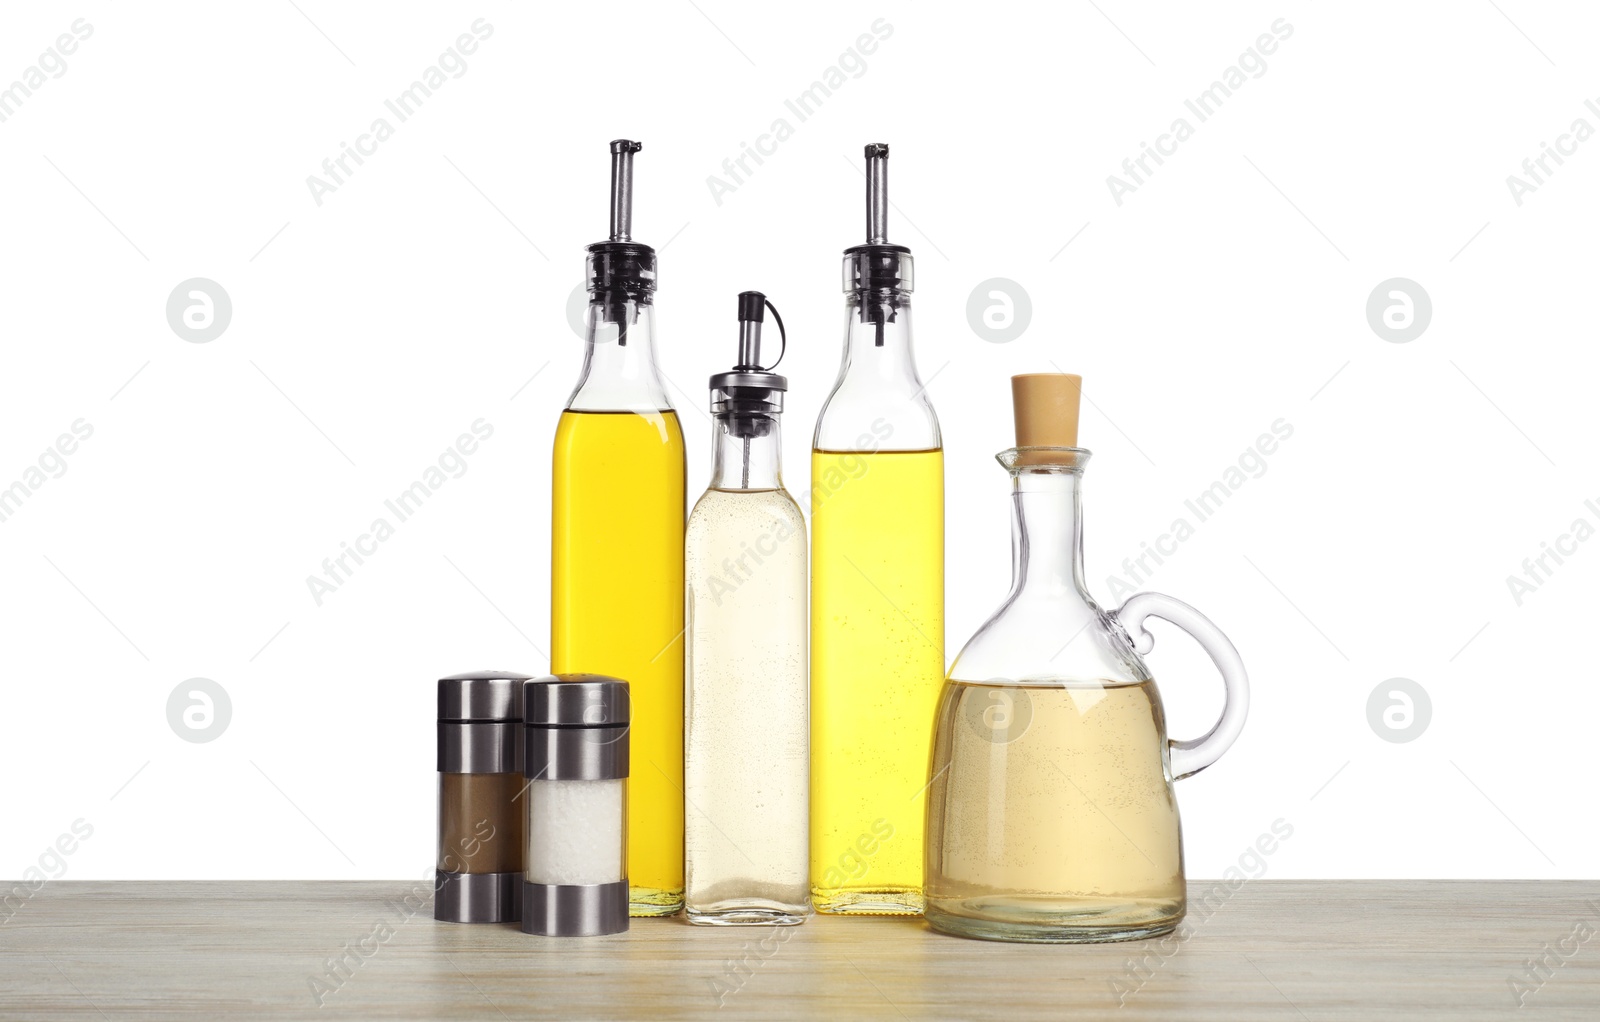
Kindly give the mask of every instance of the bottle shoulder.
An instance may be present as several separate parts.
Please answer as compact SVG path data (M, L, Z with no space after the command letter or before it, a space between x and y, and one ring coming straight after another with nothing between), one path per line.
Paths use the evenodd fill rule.
M942 449L942 435L936 413L925 394L899 400L868 392L846 391L837 386L826 400L819 414L813 437L813 449L833 451L906 451Z
M786 526L789 530L805 533L805 519L796 501L786 488L781 487L745 490L709 488L697 500L689 517L690 528L706 529L732 525L767 523Z
M599 458L644 455L653 450L662 458L685 460L686 454L681 423L675 411L670 408L643 408L631 411L596 411L577 409L565 409L558 419L554 440L554 449L557 457L581 454Z
M1055 684L1079 681L1132 684L1150 680L1149 672L1137 653L1127 645L1114 623L1087 594L1066 595L1059 598L1019 598L1013 593L965 644L950 665L949 678L962 681Z

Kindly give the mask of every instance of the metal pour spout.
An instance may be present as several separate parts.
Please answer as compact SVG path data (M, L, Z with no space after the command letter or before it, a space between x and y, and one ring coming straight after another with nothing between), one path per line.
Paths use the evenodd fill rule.
M887 176L889 149L887 144L874 143L865 145L866 169L866 182L867 244L887 244L888 194Z
M631 242L633 176L633 155L643 147L639 142L620 139L609 143L612 155L610 216L610 240L614 242Z
M732 371L713 375L710 379L712 413L731 437L743 440L747 470L750 438L769 436L783 407L783 395L787 389L787 379L772 372L786 351L786 336L781 318L761 291L745 291L738 295L739 338L737 360ZM770 366L763 366L761 346L765 313L770 310L778 326L783 349Z
M844 250L843 283L845 292L853 294L859 323L872 326L874 347L884 347L887 324L895 323L912 289L912 258L909 248L889 242L887 225L890 206L887 181L889 146L884 143L871 143L864 147L865 162L867 241Z

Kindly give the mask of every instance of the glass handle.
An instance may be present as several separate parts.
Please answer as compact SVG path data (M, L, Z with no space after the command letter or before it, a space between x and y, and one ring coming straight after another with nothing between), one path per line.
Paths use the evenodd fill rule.
M1135 651L1141 655L1148 654L1154 646L1154 638L1143 625L1148 617L1158 617L1183 629L1196 639L1222 674L1225 692L1224 706L1217 723L1199 739L1169 742L1174 780L1188 777L1211 765L1231 746L1241 731L1247 715L1249 698L1247 675L1242 660L1234 646L1217 626L1193 607L1163 594L1146 592L1133 595L1113 615L1128 635Z

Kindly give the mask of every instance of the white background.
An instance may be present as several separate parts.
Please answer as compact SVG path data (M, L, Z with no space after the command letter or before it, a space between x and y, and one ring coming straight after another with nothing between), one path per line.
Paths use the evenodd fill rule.
M1431 5L1238 3L1221 12L1103 0L937 14L935 5L652 3L587 6L297 3L8 5L0 33L0 84L20 75L80 16L94 34L0 126L0 485L10 485L79 417L94 434L0 529L0 620L4 620L0 872L17 876L78 817L95 829L68 863L71 878L413 877L430 868L434 829L434 679L464 669L547 670L550 443L581 356L566 315L585 245L605 235L609 139L638 138L636 237L661 249L661 359L688 431L691 495L708 476L705 378L731 361L736 291L766 290L789 322L788 483L805 488L809 434L841 353L839 252L862 239L861 144L892 144L892 236L918 255L916 355L944 428L947 458L948 646L952 654L998 603L1009 580L1006 479L990 456L1010 444L1008 374L1057 368L1084 374L1088 578L1108 606L1107 579L1282 417L1294 435L1148 582L1207 611L1243 652L1254 698L1244 737L1216 767L1179 785L1191 876L1217 876L1280 817L1295 830L1269 862L1270 876L1600 877L1599 827L1586 788L1599 697L1592 649L1600 543L1587 543L1518 607L1505 581L1600 498L1593 444L1595 213L1600 140L1586 142L1518 206L1505 181L1580 116L1600 88L1595 11L1536 0ZM455 478L319 608L305 583L480 416L495 432ZM481 16L494 34L320 207L305 184ZM1208 727L1221 687L1195 646L1160 624L1152 656L1178 738ZM165 320L168 293L195 275L227 288L234 319L218 340L189 344ZM1381 741L1366 718L1371 691L1394 676L1414 679L1432 698L1432 724L1410 743ZM1368 293L1396 275L1427 289L1434 318L1418 340L1390 344L1367 325ZM209 744L180 741L165 715L175 685L210 677L230 694L232 723ZM968 325L968 295L994 276L1026 288L1033 319L1019 340L995 345ZM1205 124L1184 109L1281 17L1294 33ZM785 109L882 17L893 33L804 124ZM1119 207L1105 179L1182 115L1195 134ZM706 179L782 116L794 135L718 205Z

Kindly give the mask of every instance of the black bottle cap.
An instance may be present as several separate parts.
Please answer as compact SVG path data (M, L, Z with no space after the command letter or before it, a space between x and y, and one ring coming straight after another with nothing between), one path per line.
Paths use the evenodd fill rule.
M656 287L656 252L649 246L637 243L606 241L587 246L586 267L586 286L591 295L614 292L647 304Z
M749 321L759 323L764 321L766 298L763 293L756 291L746 291L740 293L738 297L738 319L742 322Z

